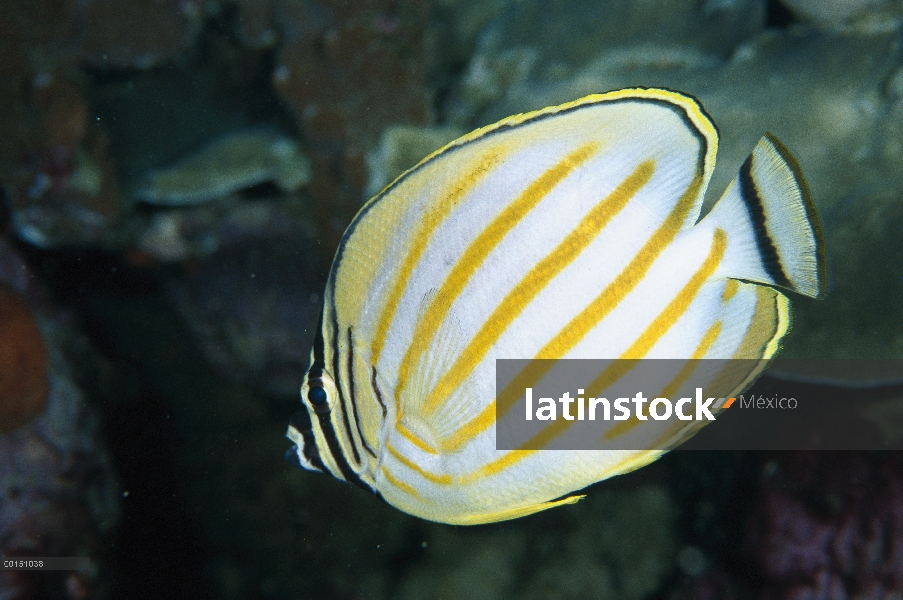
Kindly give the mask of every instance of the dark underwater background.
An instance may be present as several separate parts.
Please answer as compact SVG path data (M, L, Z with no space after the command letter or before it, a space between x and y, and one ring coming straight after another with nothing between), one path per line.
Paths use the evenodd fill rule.
M0 571L0 600L146 598L355 600L360 599L903 599L903 457L896 451L729 452L677 450L639 471L591 486L582 502L522 519L479 527L442 526L406 515L359 489L326 476L293 469L283 459L287 420L296 408L330 261L343 229L365 200L422 157L463 133L511 115L626 86L662 86L696 95L719 126L722 144L706 203L716 200L760 136L770 130L796 153L824 223L831 292L823 301L791 297L795 317L783 357L903 360L903 0L173 0L0 0L0 553L4 556L90 556L90 572ZM812 371L803 382L765 376L751 394L810 394L862 402L861 420L887 448L899 448L903 435L903 376L897 362L879 370Z

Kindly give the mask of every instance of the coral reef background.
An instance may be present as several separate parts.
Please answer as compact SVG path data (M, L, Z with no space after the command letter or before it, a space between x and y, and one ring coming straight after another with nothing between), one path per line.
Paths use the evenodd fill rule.
M47 574L0 571L0 600L35 598L544 598L891 598L903 595L903 466L895 453L674 452L647 468L592 487L582 503L517 521L475 528L448 527L417 520L329 477L295 471L282 461L286 418L295 410L330 260L344 228L365 199L428 153L464 132L515 113L627 86L664 86L697 95L722 129L713 193L722 191L762 132L771 130L795 152L812 187L828 240L831 291L823 302L794 298L795 320L783 352L788 357L903 358L903 1L898 0L208 0L0 0L0 554L91 556L91 571ZM858 380L855 372L815 372L796 390L873 401L863 412L891 445L903 439L903 374L890 367ZM764 378L753 391L769 394L782 380Z

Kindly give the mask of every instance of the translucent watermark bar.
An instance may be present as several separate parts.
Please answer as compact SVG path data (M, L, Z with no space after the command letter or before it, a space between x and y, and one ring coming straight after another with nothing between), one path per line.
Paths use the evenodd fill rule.
M86 571L90 569L91 562L89 557L3 557L0 561L0 570L38 570L42 571L61 570Z
M903 361L832 360L776 361L725 359L679 360L643 359L639 360L497 360L496 365L496 449L505 450L669 450L679 447L716 450L868 450L903 449ZM771 366L775 376L761 377Z

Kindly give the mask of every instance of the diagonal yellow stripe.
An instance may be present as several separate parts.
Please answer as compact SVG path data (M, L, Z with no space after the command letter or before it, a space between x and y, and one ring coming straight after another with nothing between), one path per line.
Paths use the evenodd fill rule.
M709 255L691 279L630 348L621 355L620 359L602 373L587 387L587 394L596 396L609 385L609 381L617 379L632 368L632 363L642 357L643 349L651 348L655 340L666 332L668 327L685 311L701 286L717 267L723 256L726 245L726 236L722 230L717 228ZM538 450L514 450L485 465L465 478L469 480L495 474L529 456ZM541 431L524 445L531 448L542 447L567 429L571 422L564 420L558 420ZM540 366L533 374L541 370L544 375L551 366ZM542 361L530 363L536 365L546 365L552 361Z
M591 396L598 396L615 381L632 369L636 361L642 358L654 345L686 311L702 286L715 270L723 257L726 246L726 235L722 229L716 229L711 249L707 258L686 284L629 348L622 353L618 360L605 370L592 382L587 386L586 393ZM542 447L569 428L571 422L563 419L554 422L535 435L525 446L532 448Z
M739 284L738 280L734 279L728 279L725 285L722 295L722 302L725 303L729 302L734 296L737 292L739 288Z
M403 456L399 451L394 448L391 444L387 444L386 447L387 451L399 462L409 469L417 473L424 478L434 483L447 485L451 483L451 477L448 475L437 475L427 472L412 461Z
M693 372L699 365L699 361L703 359L708 351L719 337L723 326L721 320L716 320L705 333L690 358L678 374L658 395L652 397L665 397L669 398L676 395L681 385L683 385Z
M704 182L703 176L697 176L664 221L630 263L600 295L539 352L535 358L560 358L575 345L631 290L642 280L653 262L678 233ZM497 400L499 413L504 413L512 407L519 396L518 391L540 380L553 365L552 361L532 361L499 395ZM463 483L497 473L531 455L536 450L516 450L488 463L476 471L460 478ZM496 404L492 402L482 413L460 430L470 437L475 436L494 422ZM724 232L717 229L712 250L721 247L715 267L723 254L725 241ZM629 370L630 364L622 360L614 364L614 368L602 374L609 378L624 369ZM538 441L544 444L558 434L553 432L544 443L540 437L551 428L547 428L528 443L531 447ZM695 282L701 270L708 268L712 255L710 251L710 256L687 285ZM669 310L679 298L684 298L685 287L665 310L670 314ZM645 332L637 342L649 343ZM625 352L621 359L625 359L630 356ZM649 328L655 328L659 318ZM583 331L578 331L577 324L583 327ZM631 349L638 347L636 342ZM558 355L549 355L556 351Z
M704 182L703 177L698 174L664 221L625 268L593 301L538 352L535 358L559 359L568 352L612 310L644 277L654 261L678 233L687 215L692 208ZM534 386L552 367L554 363L544 361L534 363L512 381L497 397L498 415L506 414L516 402L522 390Z
M757 285L753 288L758 299L746 333L738 349L711 381L710 385L715 395L727 397L737 394L748 387L768 363L770 355L767 346L774 340L773 336L777 331L779 339L785 330L779 324L779 310L773 303L776 296L785 297L771 288ZM655 447L660 448L668 447L677 440L684 440L694 435L706 422L689 422L683 425L676 424L674 428L661 436L655 443ZM723 294L722 301L726 303L739 291L739 282L729 279L727 288L733 283L731 294ZM762 339L761 334L764 329L766 340ZM722 408L728 408L726 403Z
M690 358L674 378L656 395L650 396L650 400L661 397L669 398L673 397L680 387L690 376L697 367L699 360L703 358L720 333L722 325L720 321L716 321L705 333ZM642 422L635 415L631 415L629 419L617 423L604 433L603 438L607 440L613 439L631 430Z
M384 465L381 470L386 480L392 485L400 490L405 492L410 495L420 498L421 497L416 489L391 475Z
M426 452L432 454L438 454L437 450L421 439L412 432L399 420L396 424L396 431L417 447Z
M465 485L484 477L491 476L539 451L536 450L516 450L509 453L497 460L489 463L470 474L457 478L458 483ZM663 453L659 451L639 451L629 455L609 467L599 480L605 479L615 475L635 470L644 466L657 459Z
M518 198L511 202L471 243L451 270L415 327L413 340L400 364L395 392L396 405L400 417L401 395L408 386L415 366L427 348L454 301L472 276L483 263L489 254L520 221L533 208L561 181L596 152L599 146L598 142L591 142L577 148L531 183Z
M559 273L575 260L650 179L655 169L655 161L650 159L643 162L605 198L594 206L567 237L529 271L514 287L499 304L457 359L453 366L445 373L424 403L422 410L425 416L430 415L472 372L507 328L523 311L526 307Z
M439 446L442 451L446 453L455 452L475 437L494 423L495 417L495 402L490 402L477 416L465 424L453 433L440 441Z
M481 411L479 415L467 423L450 436L440 441L440 448L445 452L451 452L459 450L462 446L491 426L495 421L497 414L496 409L497 401L492 401ZM511 396L516 393L515 390L523 390L527 387L535 387L535 382L539 381L550 368L549 361L539 360L532 360L526 366L504 390L499 394L499 398ZM513 395L515 402L519 396ZM524 385L518 382L529 382Z
M471 473L458 478L461 484L466 484L476 480L496 474L537 452L537 450L514 450L508 452L501 457L484 465L475 471Z
M558 358L564 355L580 342L590 330L620 302L645 276L654 261L674 238L678 232L691 206L690 201L696 197L701 178L696 178L693 183L666 219L624 270L616 277L614 281L537 354L537 358Z
M437 196L438 200L425 209L424 216L417 231L410 236L411 244L397 273L391 289L376 325L376 330L371 345L371 362L377 364L385 343L388 331L401 298L414 269L432 238L434 232L456 206L478 183L504 160L505 155L496 144L493 148L479 159L471 170L453 181L449 188Z
M552 340L542 348L535 358L560 358L582 339L604 316L610 312L645 275L653 262L679 231L704 182L703 177L698 174L661 225L625 269L576 317ZM444 451L456 450L494 423L497 415L504 415L516 403L523 389L534 386L552 367L554 363L550 361L531 361L527 367L520 373L500 392L496 401L488 405L477 416L440 444Z
M724 231L718 227L714 233L712 246L708 256L703 264L690 280L666 308L628 349L622 354L621 358L642 358L667 331L687 310L702 286L715 270L723 258L727 243L727 237Z

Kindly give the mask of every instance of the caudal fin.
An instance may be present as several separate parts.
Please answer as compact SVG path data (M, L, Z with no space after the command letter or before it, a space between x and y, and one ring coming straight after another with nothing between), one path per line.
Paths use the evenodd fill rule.
M826 267L823 235L819 219L807 185L798 163L787 148L773 134L766 134L758 143L742 166L738 175L706 218L728 234L728 244L721 271L725 276L753 281L786 288L810 297L822 297L826 289Z

